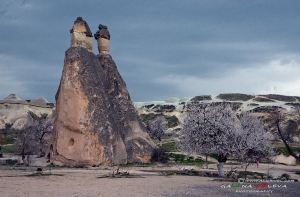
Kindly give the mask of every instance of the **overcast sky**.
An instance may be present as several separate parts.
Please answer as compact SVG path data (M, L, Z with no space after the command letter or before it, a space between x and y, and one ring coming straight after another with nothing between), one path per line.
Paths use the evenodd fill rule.
M209 94L216 95L220 93L273 94L279 94L300 96L300 1L252 0L186 0L153 0L149 1L133 0L25 0L0 0L0 100L12 93L17 93L22 99L32 99L44 96L49 102L54 102L54 96L57 91L63 67L64 53L70 46L70 36L69 31L77 17L81 16L88 23L92 33L96 33L99 23L107 25L111 35L110 46L110 52L126 84L133 101L144 101L165 100L171 97L183 98ZM96 40L93 39L93 52L98 55Z

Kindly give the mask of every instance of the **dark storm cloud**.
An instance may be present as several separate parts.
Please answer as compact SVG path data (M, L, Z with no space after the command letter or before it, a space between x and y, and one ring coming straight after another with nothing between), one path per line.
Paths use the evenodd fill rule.
M4 97L11 93L17 93L27 99L42 96L53 102L55 93L58 86L63 64L64 52L69 46L69 31L76 17L81 16L87 21L93 33L97 31L97 27L99 23L107 25L111 35L111 54L115 61L122 76L126 83L134 101L159 100L174 96L178 97L193 96L199 94L217 94L223 91L231 92L235 91L258 94L264 91L272 93L287 93L300 95L295 86L288 91L281 91L277 88L296 83L295 79L288 78L284 80L276 79L275 74L280 74L281 67L290 68L293 73L299 70L300 34L300 1L217 1L200 1L196 0L182 1L177 0L163 1L140 1L136 0L126 1L121 0L87 1L57 1L21 0L17 1L0 1L0 66L1 88L0 97ZM262 78L270 84L262 89L258 87L252 87ZM240 76L244 76L244 82L237 85ZM94 53L98 53L95 40L93 44ZM248 77L242 73L248 73Z

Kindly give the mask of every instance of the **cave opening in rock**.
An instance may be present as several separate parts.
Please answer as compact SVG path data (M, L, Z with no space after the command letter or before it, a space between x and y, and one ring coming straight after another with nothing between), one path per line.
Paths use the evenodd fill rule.
M72 137L69 141L68 146L73 146L74 144L74 139Z

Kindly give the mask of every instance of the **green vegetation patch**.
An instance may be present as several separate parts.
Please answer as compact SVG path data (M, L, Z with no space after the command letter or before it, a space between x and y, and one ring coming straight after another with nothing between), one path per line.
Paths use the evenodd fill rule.
M174 141L168 141L170 142L163 143L161 147L160 145L159 147L164 149L168 152L174 152L178 151L176 144L176 142Z
M251 103L246 106L259 106L259 104L255 103Z
M229 101L246 101L251 99L255 97L254 96L245 94L233 93L229 94L219 94L217 97L217 98Z
M261 107L254 108L252 111L252 112L257 113L274 113L278 111L278 109L283 109L282 107L278 106L259 106Z
M171 128L175 127L179 125L179 121L177 117L175 115L171 116L169 116L163 115L168 122L168 128ZM147 121L155 119L158 116L160 116L160 114L148 113L150 114L141 114L140 116L143 122L147 122Z
M0 144L4 145L7 144L13 144L15 140L14 138L10 136L6 136L6 138L4 134L0 134Z
M276 102L274 100L267 98L261 97L257 97L253 99L253 101L258 102Z
M212 100L211 96L209 95L202 95L200 96L196 96L190 100L194 102L208 100Z
M157 112L172 112L177 108L173 105L156 105L156 106L152 108L154 109L158 109L154 111Z
M164 116L165 118L168 122L168 128L172 128L178 126L179 125L179 121L177 117L174 115L172 116Z
M8 145L6 146L2 146L2 152L3 154L8 153L14 153L14 149L15 150L13 145Z
M236 111L238 109L244 104L240 102L214 102L213 105L217 106L226 104L230 106L231 106L232 110Z
M179 164L188 165L197 165L201 166L206 163L205 162L205 161L200 158L196 158L187 156L186 155L171 153L168 154L169 158L174 158L175 162ZM208 164L211 164L215 162L209 162L208 160Z
M276 94L270 94L266 95L260 95L266 97L267 97L267 98L276 100L280 101L291 102L295 102L296 100L297 99L293 96L278 95Z
M216 154L209 154L208 156L217 160L218 160L218 155Z
M141 114L140 116L143 122L147 122L147 121L155 119L158 115L159 114L150 113L148 114Z
M296 107L300 107L300 103L286 103L286 105L288 105Z
M286 147L276 147L275 149L274 147L274 152L278 155L283 154L285 156L290 156ZM300 152L300 148L296 147L291 147L292 151L294 152L298 152L298 153Z

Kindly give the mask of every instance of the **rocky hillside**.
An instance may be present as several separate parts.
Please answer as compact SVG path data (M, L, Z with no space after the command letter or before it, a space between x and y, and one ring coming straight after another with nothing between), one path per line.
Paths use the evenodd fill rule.
M181 98L181 99L172 97L164 101L134 102L134 105L140 116L143 121L149 120L160 114L165 115L169 123L169 128L178 128L184 117L186 104L190 102L199 102L203 101L208 102L229 102L233 104L234 108L237 112L248 111L254 112L257 116L262 118L263 121L268 122L269 114L279 109L287 113L291 112L295 106L300 106L300 97L296 96L290 96L270 94L266 95L255 95L239 94L234 94L204 95L187 98ZM0 101L0 129L4 128L5 123L12 123L14 128L21 129L28 121L28 112L31 111L37 115L47 114L52 113L52 109L56 106L52 103L49 103L42 98L30 100L22 100L17 94L13 94Z
M232 104L234 109L237 113L239 112L250 111L254 113L264 121L267 127L270 120L268 116L272 113L278 110L287 113L291 112L295 106L300 106L300 97L296 96L289 96L272 94L264 95L251 95L235 93L233 94L206 95L197 96L189 98L181 98L181 99L172 97L164 101L137 102L135 102L135 106L137 110L143 121L146 121L155 118L157 115L162 114L166 117L169 122L169 127L177 128L184 118L186 105L190 102L227 102Z
M28 125L29 125L32 120L31 116L27 113L31 112L40 117L41 115L46 114L51 114L54 107L54 103L50 103L44 98L39 98L31 100L23 100L16 94L12 94L2 99L4 100L0 100L0 129L4 129L6 123L8 124L12 124L12 128L19 130L22 129Z

